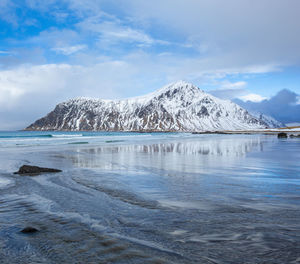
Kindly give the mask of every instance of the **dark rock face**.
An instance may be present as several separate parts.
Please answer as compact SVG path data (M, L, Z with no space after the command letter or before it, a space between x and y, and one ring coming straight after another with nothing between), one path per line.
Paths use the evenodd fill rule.
M283 133L279 133L278 135L278 138L287 138L287 134L282 132Z
M19 171L18 171L13 174L32 174L49 173L55 173L60 172L62 171L58 169L46 168L39 167L37 166L24 165L19 168Z
M33 227L28 226L30 227L26 227L20 231L22 232L20 233L29 234L30 234L38 232L39 230Z
M209 114L207 108L204 106L202 106L200 110L197 114L199 117L209 116Z

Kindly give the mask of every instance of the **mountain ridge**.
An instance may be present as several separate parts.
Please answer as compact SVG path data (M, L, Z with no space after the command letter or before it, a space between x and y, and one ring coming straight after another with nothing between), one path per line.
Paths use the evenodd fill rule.
M65 130L78 131L82 130L103 131L178 131L185 132L215 130L224 130L255 129L264 128L268 126L265 122L253 116L247 111L233 102L217 98L207 93L190 83L180 81L165 86L149 94L141 96L123 99L108 100L80 97L63 102L57 105L54 110L44 117L36 121L25 129L28 130Z

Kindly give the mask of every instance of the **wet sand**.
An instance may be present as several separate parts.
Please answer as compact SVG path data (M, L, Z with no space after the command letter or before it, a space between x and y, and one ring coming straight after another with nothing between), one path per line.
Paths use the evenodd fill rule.
M191 138L169 138L136 143L114 142L103 145L87 145L41 146L8 149L0 151L1 168L0 176L0 263L281 263L298 263L300 259L300 168L298 164L300 156L300 139L278 140L275 136L253 135L196 135ZM39 175L35 177L12 175L25 162L41 166L62 169L61 173ZM23 234L19 231L27 226L34 226L40 231L33 234Z

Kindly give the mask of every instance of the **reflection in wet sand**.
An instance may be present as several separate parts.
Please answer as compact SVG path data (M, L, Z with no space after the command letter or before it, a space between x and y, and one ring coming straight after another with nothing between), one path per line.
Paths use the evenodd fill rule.
M224 164L229 164L233 162L237 159L243 157L248 153L252 151L263 151L263 139L260 137L243 137L238 140L234 137L215 138L187 140L182 140L182 142L175 141L175 142L170 141L153 144L139 144L107 146L102 146L93 148L79 149L76 154L70 157L75 166L89 168L98 168L110 170L125 169L131 166L142 166L167 170L177 170L183 172L196 172L209 165L214 166Z

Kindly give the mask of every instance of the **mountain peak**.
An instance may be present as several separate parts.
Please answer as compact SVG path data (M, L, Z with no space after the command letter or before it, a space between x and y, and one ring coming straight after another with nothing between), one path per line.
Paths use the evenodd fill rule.
M155 92L154 93L158 95L165 94L173 94L173 95L177 93L192 94L205 93L196 86L191 83L181 80L173 83L171 83L159 89Z
M167 85L160 89L161 90L170 89L168 90L175 89L192 89L190 88L200 90L199 88L191 83L181 80L180 81L174 82Z
M187 86L194 86L193 84L183 80L180 80L169 84L169 86L174 86L178 87Z

